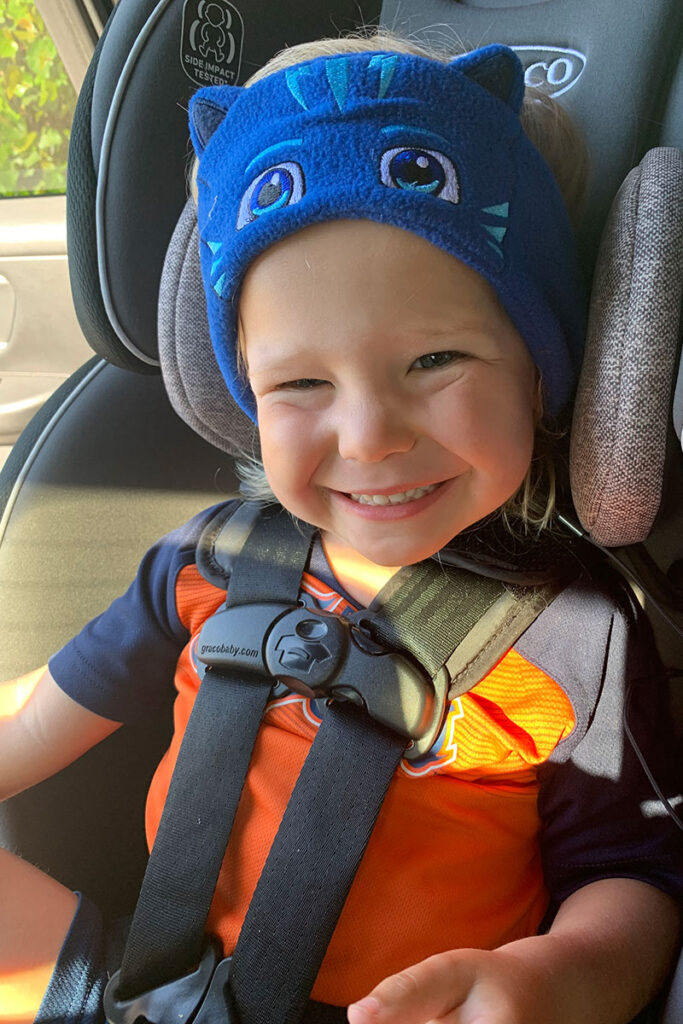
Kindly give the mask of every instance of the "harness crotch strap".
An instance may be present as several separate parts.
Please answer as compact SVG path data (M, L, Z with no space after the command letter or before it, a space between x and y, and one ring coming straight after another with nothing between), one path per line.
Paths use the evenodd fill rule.
M189 1024L297 1024L309 1015L311 990L400 757L415 758L430 749L443 724L449 697L460 695L480 680L562 588L558 582L526 589L430 560L401 569L368 607L349 620L302 606L297 598L314 531L278 507L208 525L213 555L231 552L226 605L206 621L198 639L197 654L206 667L181 746L120 969L110 981L105 996L105 1013L111 1024L166 1024L180 1020ZM205 937L204 929L263 712L280 675L313 697L325 698L322 719L267 858L232 957L220 962L215 943Z

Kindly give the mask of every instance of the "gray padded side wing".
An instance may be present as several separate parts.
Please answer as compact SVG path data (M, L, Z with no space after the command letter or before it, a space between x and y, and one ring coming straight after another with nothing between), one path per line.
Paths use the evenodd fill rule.
M160 283L158 317L159 354L163 378L172 406L181 418L203 438L218 448L233 454L244 452L258 454L258 436L253 424L231 398L217 364L210 339L199 260L199 244L194 201L189 199L178 222L168 249Z
M660 505L677 354L683 265L683 153L675 149L661 148L650 151L627 177L614 202L603 236L593 287L586 351L575 404L570 455L571 486L576 510L583 525L595 541L607 547L639 543L649 535Z

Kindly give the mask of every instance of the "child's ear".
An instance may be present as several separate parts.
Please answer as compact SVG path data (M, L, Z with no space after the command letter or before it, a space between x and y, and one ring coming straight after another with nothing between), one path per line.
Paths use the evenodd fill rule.
M524 71L519 59L510 48L499 44L493 44L464 55L451 62L451 66L461 72L511 107L516 113L520 112L524 91Z
M210 139L223 120L227 112L243 91L243 87L225 85L208 87L200 90L190 99L189 112L190 135L197 156L201 157Z

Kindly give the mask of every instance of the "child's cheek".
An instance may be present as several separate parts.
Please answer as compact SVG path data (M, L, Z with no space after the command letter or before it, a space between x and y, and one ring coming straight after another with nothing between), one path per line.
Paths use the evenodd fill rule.
M535 429L535 417L531 390L524 379L517 379L506 373L472 373L461 389L447 397L451 402L450 409L446 403L439 417L448 436L442 434L443 443L477 471L482 472L490 479L497 478L503 490L510 488L514 491L525 475L533 452Z
M266 472L270 480L270 475L277 467L280 453L287 450L287 442L288 432L284 423L274 414L275 410L265 401L257 400L257 419L261 451L261 456Z
M258 421L262 458L267 477L276 495L283 504L290 508L298 492L313 475L320 456L315 440L315 433L304 410L280 401L265 400L258 403Z

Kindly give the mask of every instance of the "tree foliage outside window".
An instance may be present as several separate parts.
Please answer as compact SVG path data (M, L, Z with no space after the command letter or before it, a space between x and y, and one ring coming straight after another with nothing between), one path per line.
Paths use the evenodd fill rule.
M65 189L68 145L76 95L42 20L31 0L0 0L0 195L11 196L63 193Z

